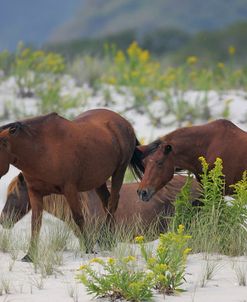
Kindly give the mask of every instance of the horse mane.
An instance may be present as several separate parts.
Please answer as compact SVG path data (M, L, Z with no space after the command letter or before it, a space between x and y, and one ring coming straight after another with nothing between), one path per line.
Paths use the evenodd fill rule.
M16 176L10 183L8 186L7 191L7 197L10 194L15 192L17 195L19 199L20 194L19 187L17 184L18 184L18 176Z
M158 139L148 145L144 152L143 153L142 157L143 159L151 154L155 152L162 142L161 139Z
M7 124L2 126L0 126L0 132L9 128L14 127L19 128L17 129L22 130L25 132L29 135L31 135L31 127L32 125L41 123L52 117L56 116L60 116L55 112L53 112L48 114L39 116L38 117L30 118L25 120L13 122Z

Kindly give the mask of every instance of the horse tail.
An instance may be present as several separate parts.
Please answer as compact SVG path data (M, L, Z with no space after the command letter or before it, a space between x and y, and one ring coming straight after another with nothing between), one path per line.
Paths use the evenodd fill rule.
M136 179L142 179L142 177L144 173L144 166L142 160L142 152L136 147L140 145L140 143L136 138L136 146L130 162L130 164L129 166Z

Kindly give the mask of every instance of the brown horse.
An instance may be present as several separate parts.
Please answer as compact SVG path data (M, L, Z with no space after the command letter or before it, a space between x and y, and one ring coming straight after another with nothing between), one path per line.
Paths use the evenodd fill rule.
M43 197L52 193L64 194L70 207L75 222L83 235L84 218L81 209L81 204L78 200L78 192L95 189L101 200L109 221L116 210L118 205L119 193L127 166L130 164L138 175L140 165L137 148L138 142L131 124L117 113L104 109L96 109L85 112L72 121L66 119L54 113L8 124L0 128L0 177L7 173L10 164L20 169L23 173L27 182L28 190L32 212L32 228L30 248L23 260L30 261L30 249L36 245L42 221ZM106 181L112 177L111 195L107 189Z
M231 194L232 190L229 186L235 183L241 179L243 173L247 168L247 133L239 128L231 122L227 120L222 119L208 123L204 125L180 128L164 136L148 145L139 147L143 154L143 162L146 169L138 190L138 194L143 201L148 201L154 194L171 180L176 169L185 169L190 171L195 174L196 178L200 181L200 176L202 173L202 167L198 157L203 156L209 164L209 169L212 168L217 156L223 160L223 172L225 175L225 194Z
M161 216L160 224L161 230L165 230L167 223L166 218L170 216L174 213L174 208L172 203L186 181L186 176L177 175L167 185L154 196L148 204L140 202L136 193L138 187L138 183L133 183L125 184L121 187L119 205L115 213L116 225L121 227L138 225L142 230L147 228ZM7 199L0 217L0 223L5 227L11 227L22 218L30 211L31 207L26 182L21 172L19 175L14 178L8 186ZM86 221L92 223L93 225L104 220L105 214L100 200L94 189L90 191L80 193L79 198L82 205L82 209ZM43 202L45 211L66 222L71 226L73 222L71 212L67 202L63 195L52 194L45 197ZM199 197L200 191L198 182L194 180L191 186L191 201Z

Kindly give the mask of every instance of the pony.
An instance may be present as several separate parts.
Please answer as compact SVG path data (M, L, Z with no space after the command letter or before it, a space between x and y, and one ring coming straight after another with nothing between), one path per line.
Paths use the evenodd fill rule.
M167 220L174 212L173 202L188 178L186 176L176 175L173 179L152 198L148 204L140 202L136 192L138 187L138 183L126 183L121 186L119 204L115 214L116 225L124 229L137 225L140 231L147 229L157 220L159 220L160 231L165 231L167 226ZM31 206L26 182L22 172L19 175L13 178L8 187L7 198L0 217L0 223L5 227L12 227L20 220L31 210ZM102 204L95 190L79 193L79 200L81 204L81 208L84 214L85 221L93 225L103 222L105 214ZM52 194L44 197L43 203L44 205L43 209L49 213L72 226L73 222L71 211L65 198L63 195ZM198 182L194 179L191 184L191 201L195 200L199 197L200 187Z
M247 169L247 133L238 127L230 121L224 119L220 119L207 123L208 124L180 128L158 139L147 145L138 147L141 153L142 151L143 163L145 170L144 175L138 189L138 193L141 200L148 202L153 195L171 180L176 170L187 170L193 173L199 182L202 171L202 167L198 158L203 156L209 165L209 169L212 168L217 157L221 158L223 162L223 172L225 176L225 195L233 194L233 189L229 186L241 180L243 172Z
M139 143L135 135L134 130L130 123L117 113L106 109L95 109L84 112L71 121L59 116L56 112L8 124L0 127L0 177L7 173L10 163L21 170L27 183L29 197L32 210L31 229L31 239L28 251L22 261L31 261L30 252L36 245L42 222L43 202L43 197L55 193L64 195L69 205L74 220L82 235L86 245L87 239L84 231L84 218L81 209L81 204L78 199L78 192L87 191L94 189L100 198L106 214L106 221L111 222L118 205L119 193L127 166L130 165L135 173L140 176L142 167L138 149L136 148ZM106 182L111 176L111 189L109 193Z

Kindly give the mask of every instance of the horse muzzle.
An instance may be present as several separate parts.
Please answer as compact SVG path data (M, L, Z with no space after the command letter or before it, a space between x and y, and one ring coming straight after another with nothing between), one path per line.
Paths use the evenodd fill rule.
M145 202L148 202L154 194L156 192L154 191L156 190L147 188L145 189L138 189L137 192L138 195L141 200Z

